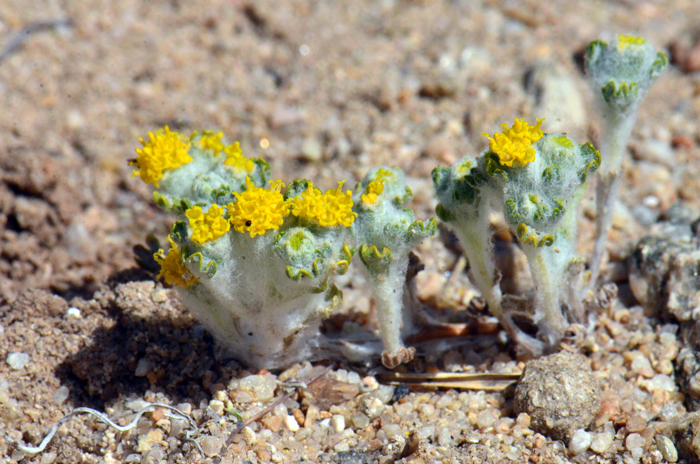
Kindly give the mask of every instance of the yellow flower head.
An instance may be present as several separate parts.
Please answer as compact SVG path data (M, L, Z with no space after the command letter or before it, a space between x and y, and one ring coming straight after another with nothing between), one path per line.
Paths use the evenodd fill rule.
M188 154L190 146L190 140L185 136L177 132L171 132L167 126L153 133L149 132L150 141L145 142L140 138L143 148L136 148L137 156L136 160L131 163L140 169L133 172L132 176L139 176L146 182L158 187L158 182L163 176L164 172L168 169L175 169L194 160Z
M392 172L384 168L379 168L381 169L377 170L375 180L371 182L366 186L364 194L361 195L361 201L366 204L373 204L377 201L378 195L384 192L384 183L389 177L394 175Z
M539 119L538 117L536 126L530 126L528 123L516 118L513 126L509 128L507 124L500 124L504 129L502 133L495 133L493 138L486 133L481 134L490 140L489 149L498 155L499 159L501 165L512 166L514 162L519 163L515 166L525 166L526 164L535 160L535 151L532 144L538 141L544 134L540 127L545 118Z
M340 181L336 190L330 190L322 194L310 181L307 189L300 196L293 199L292 208L292 213L296 216L303 216L318 222L318 224L324 227L334 226L340 224L348 228L353 222L358 213L352 212L352 192L349 190L343 194L342 187L344 181Z
M252 172L255 167L255 165L253 161L243 156L242 153L239 142L235 142L234 144L226 146L224 149L224 153L226 154L226 158L224 162L225 165L233 167L237 171L242 171L246 173Z
M373 181L369 183L365 189L365 193L361 194L361 201L366 204L372 204L376 203L378 197L384 190L384 182L387 180L383 178L378 178Z
M197 206L186 211L186 215L189 219L190 225L193 230L191 238L193 242L201 245L207 242L218 238L227 232L230 228L230 223L222 217L224 210L215 204L210 207L206 213L203 213L201 207Z
M621 50L630 46L642 45L647 42L644 38L631 35L618 35L617 38L618 39L617 46L619 50Z
M182 260L180 250L177 244L169 237L167 238L170 243L170 250L166 256L163 249L159 249L159 251L153 255L155 260L160 264L161 268L157 278L164 277L167 284L176 286L179 285L185 288L199 281L187 267Z
M215 156L218 156L224 148L224 144L221 140L223 136L223 132L215 133L209 130L205 130L201 132L201 136L198 141L200 148L204 150L208 149L212 149ZM199 133L198 130L194 132L193 137Z
M246 177L246 189L243 193L233 192L237 199L236 203L229 203L228 210L230 221L237 232L249 232L250 236L264 235L267 230L272 229L276 230L282 225L285 216L289 214L289 206L280 191L284 184L280 181L271 181L271 187L267 189L258 187L252 184L249 177Z

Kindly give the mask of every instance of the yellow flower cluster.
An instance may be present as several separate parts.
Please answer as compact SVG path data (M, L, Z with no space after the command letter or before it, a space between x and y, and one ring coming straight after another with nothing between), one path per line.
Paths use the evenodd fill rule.
M489 149L498 155L499 159L501 165L510 166L515 162L517 166L523 167L528 163L535 160L535 151L532 145L545 135L540 128L544 119L537 119L537 124L531 127L528 123L516 118L513 126L509 128L507 124L500 124L504 129L502 133L495 133L493 138L486 133L481 134L490 140Z
M158 181L163 177L165 170L176 168L193 160L189 155L190 141L187 137L177 132L171 132L167 126L153 133L149 131L149 142L139 139L144 148L136 148L137 158L130 164L138 166L139 170L133 172L132 176L140 176L145 182L150 183L157 187L159 186Z
M366 186L364 194L361 195L361 201L366 204L373 204L377 201L378 195L384 192L384 183L387 179L391 173L386 170L382 168L383 169L378 170L376 176L375 180L371 182Z
M201 245L207 242L218 238L227 232L230 228L230 224L223 216L224 209L215 204L210 207L206 213L203 213L201 207L197 206L186 211L185 215L189 218L190 225L193 230L191 238L194 242Z
M271 181L271 187L267 189L258 187L252 184L249 177L246 177L246 190L241 193L233 192L237 199L235 203L228 203L228 213L235 230L239 232L248 232L251 237L264 234L269 229L277 230L282 225L285 216L289 214L289 206L280 191L284 184L280 181Z
M376 203L378 197L384 190L384 181L387 179L379 179L379 178L369 183L365 189L365 193L361 195L361 201L366 204L372 204Z
M218 156L225 147L222 141L223 132L215 133L209 130L203 130L198 142L201 149L205 150L207 149L211 149L214 151L214 155ZM193 137L199 132L197 131L194 132Z
M169 237L167 238L170 243L170 250L166 256L163 249L159 249L159 251L153 255L155 260L160 264L161 268L157 278L163 277L168 285L179 285L185 288L199 281L187 267L182 260L180 250L177 244Z
M642 45L647 42L644 38L631 35L618 35L617 38L618 39L617 46L620 50L630 46Z
M242 151L239 142L235 142L234 144L226 146L224 149L224 153L226 154L226 158L224 162L225 165L233 167L236 171L242 171L248 173L252 172L255 167L254 162L242 155Z
M336 190L330 190L322 194L311 182L301 196L294 199L292 205L292 214L298 217L301 216L314 220L320 225L324 227L334 226L340 224L347 227L353 223L357 213L352 211L353 204L350 190L344 193L342 191L342 186L345 181L340 181Z

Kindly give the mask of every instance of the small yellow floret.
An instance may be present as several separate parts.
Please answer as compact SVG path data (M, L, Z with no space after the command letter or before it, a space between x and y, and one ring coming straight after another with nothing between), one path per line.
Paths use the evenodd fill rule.
M617 35L618 42L617 43L617 47L621 50L630 46L641 45L647 42L644 38L631 35Z
M207 130L203 130L201 136L198 141L200 148L204 150L208 149L212 149L215 156L218 156L224 148L224 145L222 141L223 133L221 132L217 133ZM198 134L198 132L192 135Z
M352 192L349 190L343 194L342 187L344 181L340 181L336 190L330 190L322 194L310 181L307 189L300 196L293 199L292 208L292 213L296 216L303 216L316 221L320 225L324 227L334 226L340 224L348 228L353 222L358 213L352 212Z
M378 197L384 190L384 183L386 179L376 179L368 184L365 189L365 193L361 195L361 201L366 204L373 204L377 202Z
M236 171L242 171L246 173L252 172L255 167L254 162L242 155L242 151L239 142L235 142L234 144L226 146L224 149L224 153L226 154L226 158L224 162L225 165L233 167Z
M167 238L170 243L170 250L166 256L163 249L159 249L159 251L153 255L155 260L160 264L161 268L157 278L164 277L167 284L176 286L179 285L185 288L199 281L187 267L182 260L180 250L177 244L169 237Z
M512 166L514 162L519 163L515 166L525 166L526 164L535 160L535 151L531 145L539 140L544 134L540 127L545 118L539 119L538 117L536 126L530 126L529 123L516 118L513 126L509 128L507 124L500 124L504 129L502 133L495 133L493 138L486 133L481 134L490 140L489 149L498 155L500 164L507 166Z
M284 221L284 217L289 214L289 206L280 191L285 185L280 181L271 181L271 187L267 189L258 187L252 184L249 177L246 177L246 189L243 193L233 192L237 199L235 203L228 203L228 213L235 230L239 232L249 232L250 236L264 235L266 231L272 229L277 230Z
M210 207L206 213L203 213L201 207L197 206L186 211L186 215L189 219L190 225L193 230L191 238L193 242L201 245L207 242L218 238L227 232L230 228L230 223L222 217L224 210L215 204Z
M133 172L132 176L140 176L145 182L150 183L157 187L159 186L158 181L163 177L165 170L177 168L194 160L189 156L190 140L185 136L177 132L171 132L167 126L153 133L149 132L150 141L146 142L142 139L139 141L143 144L143 148L136 148L137 158L131 164L136 166L140 169Z
M376 172L376 176L375 180L371 182L367 185L365 189L365 193L361 195L361 201L366 204L373 204L377 201L378 197L384 190L384 183L393 173L387 169L381 168Z

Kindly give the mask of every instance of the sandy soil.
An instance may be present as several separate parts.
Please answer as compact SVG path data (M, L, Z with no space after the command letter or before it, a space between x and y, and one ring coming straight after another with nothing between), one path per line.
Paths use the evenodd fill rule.
M279 408L237 435L223 462L526 462L663 462L654 437L665 405L680 414L695 404L683 391L643 386L658 374L672 376L681 369L672 350L684 347L677 323L657 311L642 308L629 289L627 260L644 234L679 208L690 221L700 215L700 47L696 43L700 3L691 0L584 2L390 0L341 2L255 0L79 2L4 0L0 10L0 96L0 417L0 462L188 462L212 458L236 426L231 415L218 415L220 402L252 416L273 399L242 396L238 380L251 374L226 357L156 276L146 253L133 250L153 235L163 242L172 218L154 205L149 188L127 166L140 137L167 124L187 132L198 128L221 129L230 140L239 140L247 156L264 156L282 181L305 177L328 189L344 178L352 184L379 163L397 165L406 172L415 196L412 206L419 218L435 216L430 170L485 148L487 140L481 135L516 117L546 117L545 132L563 131L579 141L597 141L600 125L582 69L581 54L590 40L631 32L647 37L660 49L673 51L674 63L650 92L634 129L618 213L609 245L611 265L605 277L618 285L620 298L590 329L587 356L602 386L604 407L613 411L589 427L591 433L614 435L608 449L573 455L563 443L530 431L529 418L516 415L508 395L419 390L393 403L372 377L348 375L348 367L337 363L326 379L345 394L319 405L298 391ZM12 448L11 439L37 445L52 423L76 407L90 406L125 419L145 400L183 406L198 420L205 458L174 429L175 421L149 413L135 430L120 435L83 416L65 424L44 453L28 457ZM459 251L444 233L419 247L426 269L419 280L422 299L441 309L444 319L460 318L473 295L466 274L444 277L458 263ZM477 343L444 353L425 351L412 370L522 371L510 344ZM341 313L371 329L370 302L358 279L346 278ZM590 253L594 210L590 191L581 214L579 253ZM267 379L310 379L321 368L305 365ZM29 362L18 369L5 362L12 353L29 354ZM383 413L363 408L363 397L378 394ZM628 436L637 433L644 438L640 457ZM648 360L649 370L633 363L639 353Z

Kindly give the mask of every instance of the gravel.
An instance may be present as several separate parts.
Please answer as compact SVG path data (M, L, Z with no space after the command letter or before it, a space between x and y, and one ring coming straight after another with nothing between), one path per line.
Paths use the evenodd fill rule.
M700 460L697 420L687 414L700 406L697 314L696 246L691 225L700 213L700 110L697 73L689 75L698 2L442 2L438 1L276 2L272 0L187 2L62 2L11 0L0 2L0 31L5 45L22 36L23 43L1 62L0 179L0 353L30 355L21 369L13 362L0 362L0 454L7 462L212 462L219 444L233 437L222 462L461 463L657 463L675 452L688 463ZM509 393L383 387L377 380L371 359L354 366L344 358L319 382L299 388L325 367L304 362L281 372L251 372L221 351L156 277L149 234L163 242L173 218L157 209L147 186L132 177L127 161L141 137L166 124L188 132L199 127L221 130L251 156L265 156L283 181L307 177L325 189L346 178L350 186L376 164L398 165L410 178L417 218L435 216L430 171L487 146L480 132L491 132L514 117L545 117L546 131L565 130L573 139L594 141L602 129L577 58L590 40L632 30L650 38L658 48L673 43L675 63L650 91L633 132L615 225L609 233L610 278L620 290L607 306L594 304L581 349L601 390L601 406L587 424L571 426L591 435L590 447L576 456L541 425L542 415L517 409ZM439 321L463 322L487 317L472 300L476 293L464 272L457 272L460 253L448 237L434 237L417 250L426 269L417 276L417 294ZM409 371L520 373L526 367L503 337L475 336L425 347ZM50 425L76 407L93 406L125 424L142 405L155 401L172 404L196 418L205 458L185 438L187 423L152 412L133 431L117 433L87 417L76 417L60 431L43 454L28 457L13 447L12 439L37 445ZM370 338L376 327L361 280L348 272L343 281L344 303L323 328L342 338L342 326L363 329ZM519 254L507 253L502 284L508 293L525 293L532 282ZM578 252L589 256L595 215L590 188L580 215ZM23 28L53 18L69 18L71 26L25 34ZM253 419L290 390L290 399L240 430L232 411ZM513 238L499 232L497 248L513 250Z

